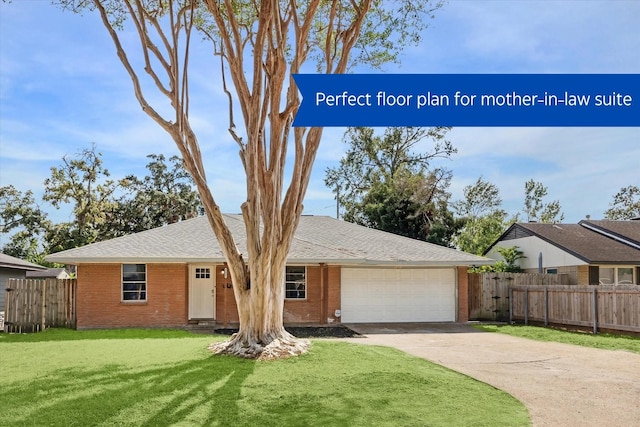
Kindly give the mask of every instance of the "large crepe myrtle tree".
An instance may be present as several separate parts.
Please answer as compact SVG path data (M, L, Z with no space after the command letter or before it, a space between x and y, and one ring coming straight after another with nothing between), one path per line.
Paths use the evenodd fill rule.
M64 8L78 12L90 10L98 13L115 46L118 57L132 81L134 93L143 111L169 134L181 152L185 167L193 177L208 219L223 251L231 277L239 315L239 332L226 342L212 344L213 352L265 359L290 356L306 352L310 342L293 337L283 328L284 282L286 260L303 208L302 204L322 134L322 128L292 128L291 124L302 100L291 75L305 71L333 74L353 71L355 66L380 68L384 63L397 61L399 53L407 44L416 44L441 1L383 0L55 0ZM229 113L229 131L237 145L246 176L246 201L241 205L246 231L246 253L240 253L207 180L198 140L189 120L189 66L192 43L211 42L220 64L210 73L220 73ZM126 49L122 41L124 28L132 25L139 42L139 50ZM168 115L163 105L152 105L159 92L172 106ZM288 150L293 150L293 165L284 173ZM235 108L240 110L241 126L236 121Z

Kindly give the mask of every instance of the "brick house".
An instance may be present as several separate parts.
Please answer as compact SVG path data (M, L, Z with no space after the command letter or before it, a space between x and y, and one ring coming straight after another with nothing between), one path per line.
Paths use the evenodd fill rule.
M321 216L302 216L289 256L286 274L284 316L285 324L326 324L374 322L450 322L467 320L467 266L494 263L491 259ZM77 328L146 327L179 327L200 323L233 324L239 321L232 288L222 252L205 216L162 227L53 254L47 257L48 261L75 265L77 278ZM246 253L244 227L242 215L224 215L241 252Z
M502 258L495 248L518 246L526 257L518 263L526 272L542 272L552 274L568 274L570 285L624 284L640 284L640 220L613 221L609 220L584 220L574 224L514 223L508 228L484 254L497 260Z

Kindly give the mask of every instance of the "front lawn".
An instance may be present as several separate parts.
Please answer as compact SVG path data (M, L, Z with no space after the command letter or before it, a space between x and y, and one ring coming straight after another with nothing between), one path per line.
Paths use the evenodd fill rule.
M211 355L206 348L212 340L224 338L173 331L52 331L29 335L0 335L0 425L95 426L133 425L138 426L191 425L251 426L530 426L527 409L511 396L490 386L426 361L389 348L359 345L327 340L315 340L309 354L297 358L268 362L259 362Z
M634 337L626 335L602 334L593 334L581 332L574 332L534 326L514 325L476 325L475 328L489 332L497 332L520 337L543 341L558 342L597 348L612 350L623 350L640 353L640 337Z

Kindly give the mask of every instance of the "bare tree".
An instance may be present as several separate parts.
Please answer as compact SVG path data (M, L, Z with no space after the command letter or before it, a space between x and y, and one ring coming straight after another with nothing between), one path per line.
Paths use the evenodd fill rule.
M367 64L378 68L385 62L397 60L400 49L408 43L418 42L427 20L441 4L440 0L431 5L427 2L365 0L59 0L63 7L78 11L88 8L97 10L116 48L118 57L132 80L135 95L143 110L172 137L181 152L186 168L194 179L209 221L227 260L239 313L240 329L228 342L212 345L212 351L256 358L276 358L305 352L309 343L291 336L283 328L284 278L286 259L303 208L302 204L322 134L322 128L290 128L301 98L291 76L304 70L303 65L311 59L320 73L343 73L356 64ZM214 51L220 57L223 88L229 100L229 131L238 145L246 176L247 199L241 207L246 229L247 254L240 254L205 177L205 169L197 138L189 120L189 74L190 46L194 32L200 34L213 43ZM142 70L136 69L121 41L119 33L125 23L133 23L138 36L144 65ZM164 117L159 106L151 105L140 78L144 73L155 85L156 89L170 101L173 117ZM295 152L290 180L285 184L285 160L290 144ZM234 106L239 106L244 128L236 128ZM231 85L227 85L226 74L230 75Z

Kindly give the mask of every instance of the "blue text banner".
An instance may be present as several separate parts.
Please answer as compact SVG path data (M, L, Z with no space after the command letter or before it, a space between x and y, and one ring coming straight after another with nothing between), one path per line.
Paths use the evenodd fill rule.
M616 126L621 127L640 126L640 74L343 74L339 75L297 74L294 78L304 99L292 125L301 127L326 126L342 127L361 126L566 126Z

